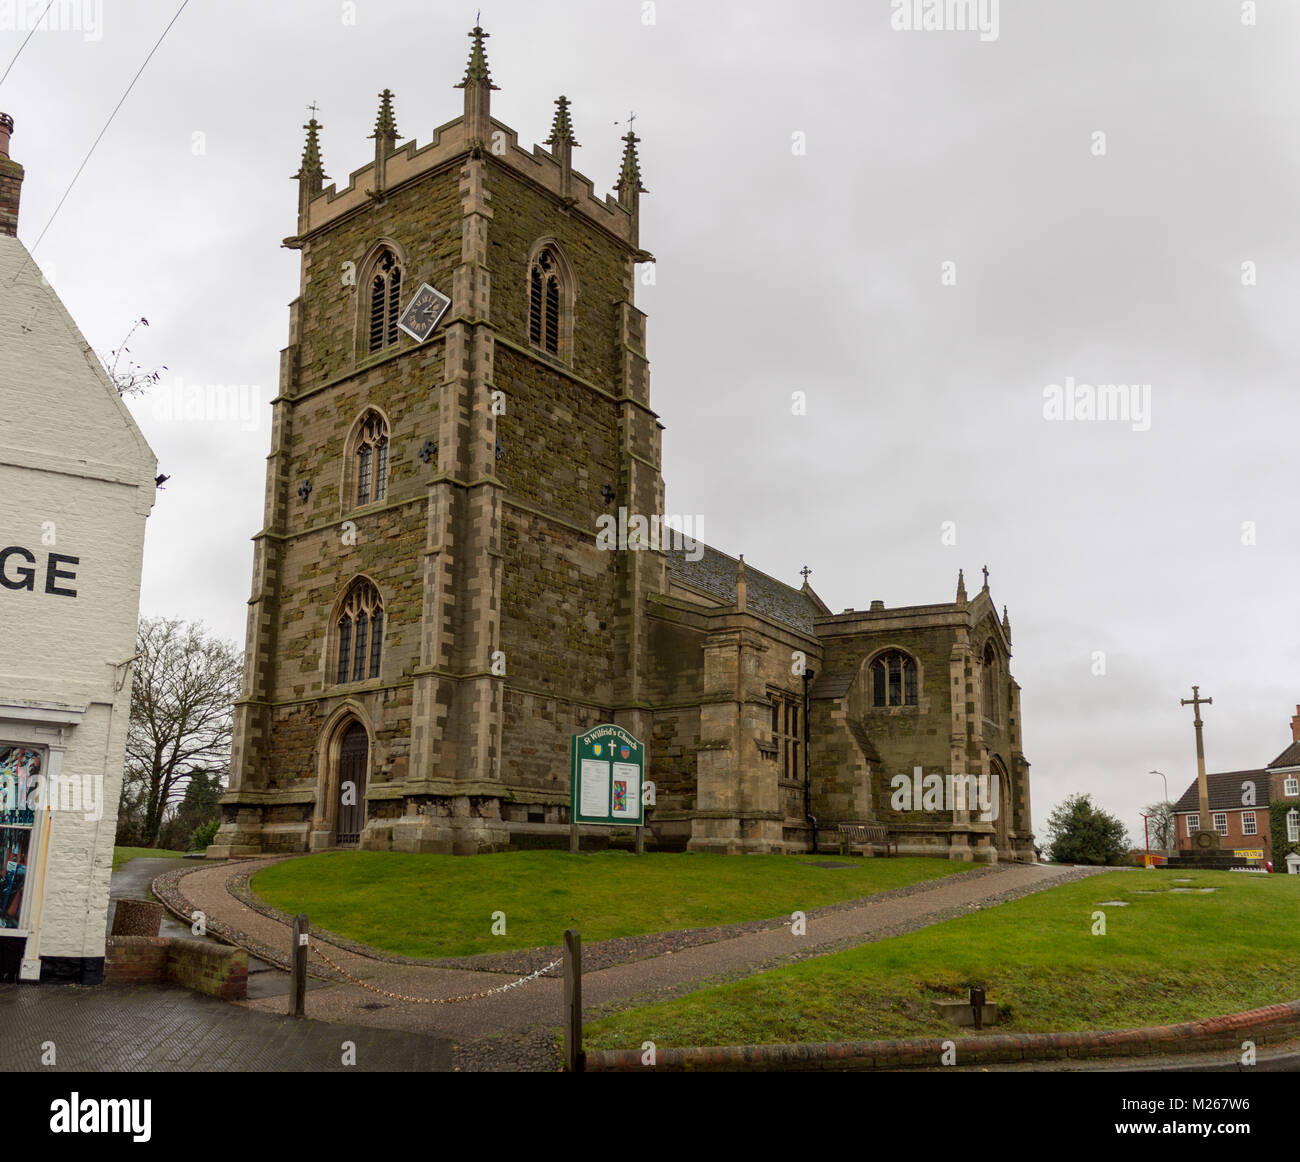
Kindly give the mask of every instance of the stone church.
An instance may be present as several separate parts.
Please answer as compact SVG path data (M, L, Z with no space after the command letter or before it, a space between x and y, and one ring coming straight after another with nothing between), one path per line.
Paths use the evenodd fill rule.
M601 721L618 723L648 744L646 777L656 785L647 846L728 853L834 850L840 824L877 824L904 853L989 861L1032 858L1028 764L1022 754L1018 686L1010 674L1010 627L984 587L970 597L960 576L950 602L831 613L806 581L796 588L704 544L668 534L612 548L598 536L601 518L656 517L664 512L660 421L650 402L645 317L634 304L638 266L654 260L639 240L639 140L629 129L612 198L572 167L576 133L562 95L545 146L526 150L491 112L492 83L482 29L472 30L462 115L438 127L427 145L400 144L392 93L381 94L370 163L326 187L317 119L306 126L295 234L284 242L302 257L274 409L263 527L256 535L243 694L237 705L231 779L212 856L348 848L469 854L560 841L567 835L570 737ZM994 811L936 796L899 797L914 776L984 775L993 787Z

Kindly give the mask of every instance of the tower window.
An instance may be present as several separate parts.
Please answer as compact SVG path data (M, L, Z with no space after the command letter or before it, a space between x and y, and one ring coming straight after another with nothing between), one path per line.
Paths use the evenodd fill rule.
M385 499L387 491L388 447L388 425L382 415L372 409L364 414L352 444L352 453L356 458L356 472L355 505L360 506Z
M531 344L552 355L560 355L562 333L563 287L560 263L550 247L545 247L536 256L530 270L530 294L529 333Z
M375 264L371 282L369 316L369 352L373 353L396 343L398 338L397 321L400 313L401 279L401 269L394 251L385 249Z
M377 590L367 581L362 579L353 583L341 610L337 622L337 642L336 683L354 682L379 677L382 644L383 620L383 606Z
M894 650L881 655L871 664L872 705L878 707L918 705L917 678L917 665L914 659L900 651Z
M998 677L997 656L991 642L986 642L982 658L982 690L983 716L995 722L1000 721L998 693Z

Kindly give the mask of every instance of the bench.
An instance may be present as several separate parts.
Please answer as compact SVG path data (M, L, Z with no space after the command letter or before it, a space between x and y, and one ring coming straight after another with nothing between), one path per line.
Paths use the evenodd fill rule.
M838 829L840 834L840 855L848 855L852 845L862 845L883 846L887 855L897 855L898 847L897 839L891 839L886 828L880 825L861 825L841 824Z

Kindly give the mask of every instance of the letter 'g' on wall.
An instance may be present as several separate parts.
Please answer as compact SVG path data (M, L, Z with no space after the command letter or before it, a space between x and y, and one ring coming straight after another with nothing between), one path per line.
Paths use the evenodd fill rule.
M9 590L34 592L36 587L36 556L22 546L9 546L0 551L0 585ZM79 564L80 558L61 554L50 553L46 562L44 592L49 595L77 597L77 590L62 583L76 580L76 571L64 567Z

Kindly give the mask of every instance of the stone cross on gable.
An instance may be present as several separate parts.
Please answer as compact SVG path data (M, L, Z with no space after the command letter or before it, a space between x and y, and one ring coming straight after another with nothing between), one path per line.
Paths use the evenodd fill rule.
M811 572L810 568L805 565L800 571L800 573L804 580L806 585L807 579Z

